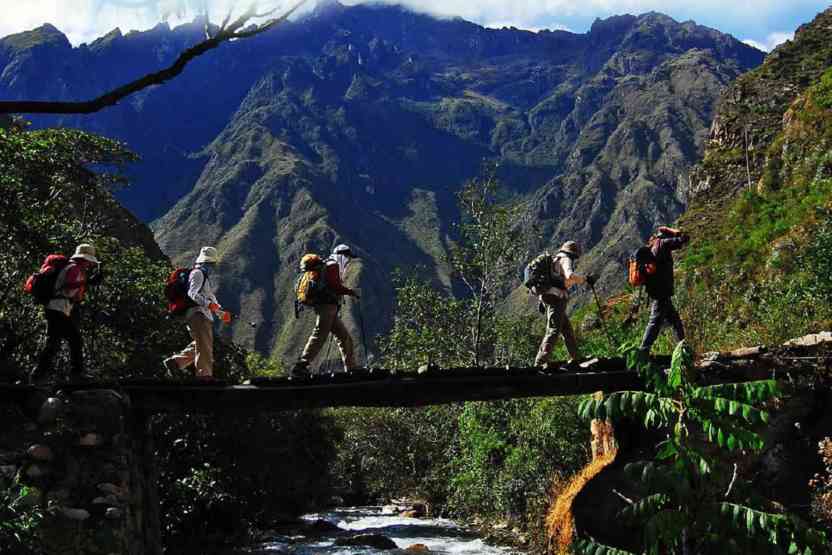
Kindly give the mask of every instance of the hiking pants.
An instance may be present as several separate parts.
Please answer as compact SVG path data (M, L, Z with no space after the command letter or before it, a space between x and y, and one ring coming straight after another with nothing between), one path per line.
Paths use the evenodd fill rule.
M213 322L196 309L187 318L188 330L193 340L183 351L171 357L180 369L186 368L194 363L197 376L213 376Z
M545 305L547 322L546 332L538 351L535 361L535 366L546 364L559 336L563 336L567 350L571 359L577 359L579 355L573 329L566 313L567 299L561 298L555 295L541 295L541 302Z
M83 373L83 343L78 325L77 320L70 316L66 316L63 312L54 310L46 309L45 314L47 325L47 336L46 343L40 355L35 377L41 377L51 372L54 359L64 339L68 342L70 351L71 369L72 375L79 375Z
M677 341L682 341L685 337L685 332L683 324L679 315L672 301L671 297L652 300L650 316L649 321L645 330L640 349L644 352L649 352L665 324L669 323L673 328Z
M313 307L317 317L314 328L301 356L300 360L308 365L312 363L324 346L330 333L335 337L345 369L348 371L356 367L354 356L353 340L338 314L339 306L332 304L324 304Z

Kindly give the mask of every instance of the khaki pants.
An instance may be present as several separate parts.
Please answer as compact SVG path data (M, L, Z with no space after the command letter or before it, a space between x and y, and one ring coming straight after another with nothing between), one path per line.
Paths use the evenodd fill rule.
M541 302L545 305L547 321L546 333L541 343L535 362L535 367L547 363L550 355L560 335L564 338L567 350L571 359L579 358L577 344L572 327L566 312L567 300L554 295L542 295Z
M331 304L326 304L313 307L317 317L314 329L303 351L300 360L308 365L312 363L324 346L331 332L334 336L339 349L345 369L350 370L356 367L354 356L353 341L346 328L338 315L338 306Z
M186 368L193 363L196 369L196 376L213 376L213 327L211 321L198 311L194 311L187 319L188 329L193 341L181 352L171 357L180 369Z

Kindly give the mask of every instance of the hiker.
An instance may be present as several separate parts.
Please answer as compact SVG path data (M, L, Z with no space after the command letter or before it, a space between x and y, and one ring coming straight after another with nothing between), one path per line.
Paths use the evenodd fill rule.
M647 293L651 300L651 308L650 317L643 336L639 351L644 358L648 355L662 328L666 324L670 324L673 328L677 340L682 341L685 337L685 330L680 317L672 301L674 293L674 266L672 252L685 246L690 240L689 236L679 230L661 225L647 243L655 260L655 271L646 279L645 286Z
M98 285L103 279L95 247L89 244L80 244L69 260L59 254L48 257L41 270L42 274L50 264L51 259L56 262L54 280L50 284L50 292L46 295L44 313L47 326L46 344L40 354L37 367L30 375L30 384L37 383L52 371L53 362L63 340L67 341L70 350L71 378L76 380L91 378L84 371L83 339L79 328L80 312L76 308L84 299L88 286ZM62 266L58 271L58 265Z
M353 341L339 315L341 299L344 295L360 298L357 292L343 285L343 280L350 261L358 256L353 254L349 246L342 244L335 247L331 256L317 263L322 265L322 288L313 298L304 303L312 308L316 315L316 322L312 333L308 340L301 356L290 372L294 379L309 376L309 366L319 354L331 332L335 337L346 372L356 368ZM319 259L316 255L306 255L302 261L302 271L314 270L312 266L304 265L304 261Z
M532 261L531 266L538 262L544 264L543 278L533 285L532 292L538 296L540 312L545 314L547 319L546 332L540 345L535 361L537 367L548 367L548 360L559 336L563 336L570 359L567 364L574 367L580 359L574 332L566 311L569 297L568 289L574 285L587 284L591 286L597 282L597 276L592 274L585 276L575 273L574 267L582 252L579 244L574 241L566 241L555 256L545 254Z
M201 249L194 266L187 274L187 308L184 314L192 341L184 350L164 360L163 365L173 375L194 364L197 379L208 381L213 380L213 330L214 314L218 313L226 324L230 322L230 313L222 310L215 295L210 276L214 273L219 259L216 247L206 246Z

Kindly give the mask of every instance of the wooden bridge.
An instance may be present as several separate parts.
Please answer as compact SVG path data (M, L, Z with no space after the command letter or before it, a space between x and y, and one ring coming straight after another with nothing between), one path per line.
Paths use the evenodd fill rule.
M461 402L573 395L642 388L638 374L626 370L625 362L619 359L595 360L574 370L556 369L544 372L534 368L485 368L431 369L421 374L411 372L395 374L385 370L376 370L354 374L333 374L300 381L281 378L254 378L246 385L204 384L192 381L129 379L119 381L58 383L46 386L0 385L0 399L16 401L22 403L33 397L42 397L45 392L89 390L112 390L123 394L130 399L131 406L146 413L175 412L255 412L333 407L411 407Z

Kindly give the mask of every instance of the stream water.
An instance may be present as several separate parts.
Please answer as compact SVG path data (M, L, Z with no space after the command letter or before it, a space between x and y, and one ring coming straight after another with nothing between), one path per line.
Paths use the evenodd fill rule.
M415 544L423 544L434 554L520 555L521 551L488 545L481 539L462 528L452 521L444 519L425 519L403 518L394 513L386 514L381 506L338 509L330 512L303 516L304 520L314 522L320 519L336 525L341 530L315 539L299 537L276 537L270 541L236 552L241 555L246 554L266 555L279 554L306 555L364 555L405 553L404 549ZM368 547L347 547L335 545L337 537L347 537L353 534L380 534L394 541L399 549L386 551Z

